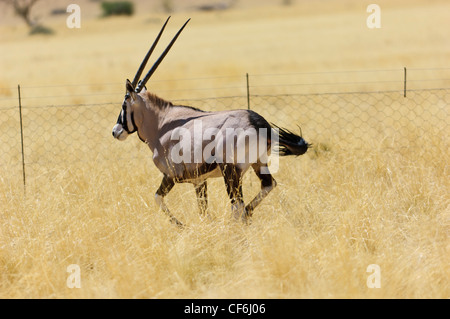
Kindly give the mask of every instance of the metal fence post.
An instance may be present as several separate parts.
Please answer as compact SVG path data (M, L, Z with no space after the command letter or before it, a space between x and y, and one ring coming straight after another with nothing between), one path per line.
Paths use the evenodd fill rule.
M246 78L247 94L247 105L249 111L250 109L250 92L249 79L249 75L250 74L246 73ZM250 179L250 187L252 187L252 182Z
M21 96L20 83L18 86L18 94L19 106L20 126L21 146L22 164L23 182L24 190L24 194L26 191L26 175L25 170L24 151L23 132L22 112L21 100Z
M407 70L405 66L404 69L404 97L406 97L406 88L407 74Z
M246 78L247 94L247 105L249 111L250 109L250 96L249 75L250 74L246 73Z

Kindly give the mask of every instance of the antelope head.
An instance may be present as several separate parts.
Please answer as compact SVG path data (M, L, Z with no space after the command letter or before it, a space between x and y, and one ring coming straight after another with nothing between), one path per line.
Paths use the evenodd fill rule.
M127 79L126 84L126 93L123 101L122 106L117 122L113 128L112 133L113 137L122 141L126 139L131 134L137 131L137 127L134 118L134 112L137 107L145 101L142 98L139 94L145 90L145 86L147 82L156 70L173 45L180 34L190 20L189 18L180 29L161 55L156 61L142 80L140 78L145 67L163 32L171 16L169 16L143 60L132 82Z

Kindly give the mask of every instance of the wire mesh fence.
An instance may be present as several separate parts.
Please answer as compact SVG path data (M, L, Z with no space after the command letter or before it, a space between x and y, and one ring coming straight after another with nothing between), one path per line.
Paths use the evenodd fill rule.
M435 136L435 141L429 141L427 147L449 147L449 122L450 88L409 89L405 97L404 87L394 90L366 91L331 93L308 93L276 92L272 94L260 94L257 86L250 86L239 95L218 97L206 97L172 100L174 104L190 105L209 111L232 109L251 109L259 113L270 122L294 131L300 126L306 140L316 145L344 150L372 147L382 148L386 147L399 148L418 147L418 151L424 150L420 136ZM90 103L52 104L40 104L38 99L26 104L20 110L18 98L11 96L4 99L0 105L1 118L0 123L0 164L3 168L13 172L20 179L24 167L48 166L69 167L74 163L85 165L112 160L122 160L134 162L139 158L151 159L151 154L144 143L140 142L138 138L128 139L126 143L119 143L111 137L111 130L115 123L120 110L121 96L120 91L113 96L114 102L95 101ZM104 99L105 93L99 96Z
M364 147L373 142L385 141L384 146L398 148L411 146L414 141L418 136L429 135L440 136L448 143L449 125L448 108L450 100L450 89L427 89L410 91L405 98L403 91L360 92L307 94L250 95L250 108L263 116L269 121L296 131L298 125L308 141L315 143L333 144L337 147L344 149L356 149ZM245 108L247 104L246 96L240 97L229 97L211 100L206 99L190 101L200 108L211 110L218 109Z

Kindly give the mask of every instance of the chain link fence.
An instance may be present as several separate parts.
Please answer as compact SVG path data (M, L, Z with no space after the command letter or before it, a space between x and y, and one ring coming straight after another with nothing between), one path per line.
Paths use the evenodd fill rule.
M346 92L340 93L314 93L298 94L292 93L250 94L251 87L247 86L247 93L235 96L176 100L172 103L194 106L208 111L249 108L259 113L270 122L294 131L300 126L306 140L317 147L332 148L344 151L368 148L402 148L415 147L426 152L421 136L433 136L437 139L426 142L428 147L449 147L449 122L450 88L432 88L408 90L406 96L403 89L394 90ZM140 142L138 138L131 138L122 144L112 138L111 132L120 110L121 94L116 94L115 102L80 103L53 105L39 105L39 102L25 105L19 108L20 102L14 95L0 99L0 149L1 153L0 162L1 167L20 179L24 170L35 167L57 167L61 169L68 169L75 163L86 165L102 162L122 160L134 162L141 157L151 160L151 154L144 143Z

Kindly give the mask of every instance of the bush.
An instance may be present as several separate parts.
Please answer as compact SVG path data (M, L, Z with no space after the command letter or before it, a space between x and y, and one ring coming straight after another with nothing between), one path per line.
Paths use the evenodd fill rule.
M134 12L134 6L132 2L127 1L123 1L111 2L105 1L101 3L101 4L103 11L103 16L122 15L132 15Z
M51 29L42 25L38 25L34 26L30 29L29 34L32 35L41 34L46 35L50 35L54 34L54 31Z

